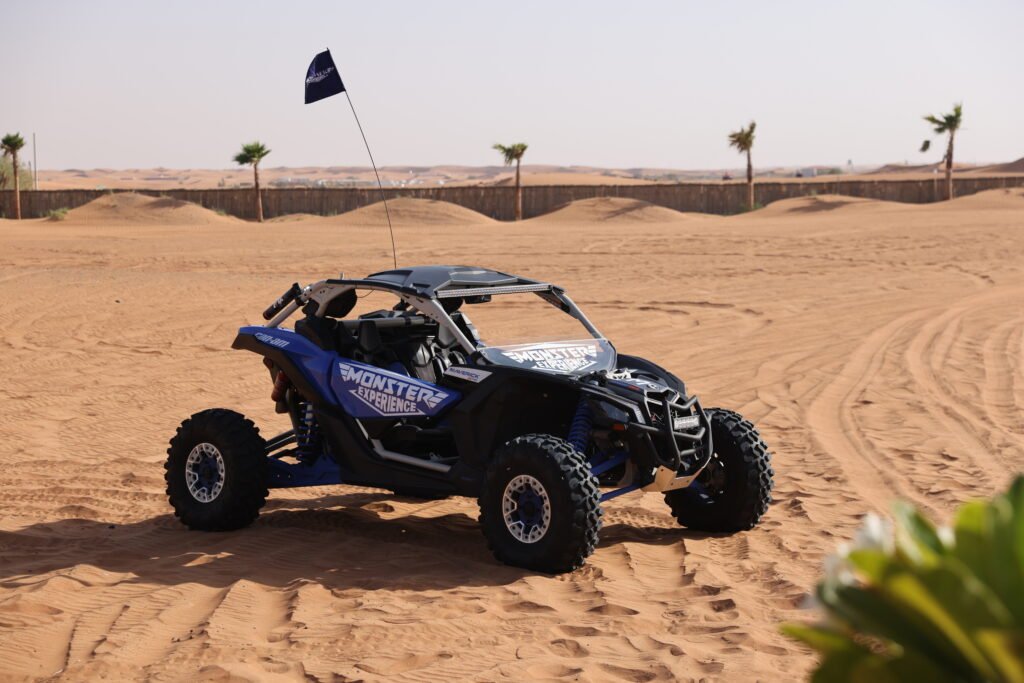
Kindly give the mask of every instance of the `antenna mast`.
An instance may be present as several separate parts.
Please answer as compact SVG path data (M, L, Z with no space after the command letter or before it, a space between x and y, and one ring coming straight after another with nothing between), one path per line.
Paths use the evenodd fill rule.
M393 264L397 270L397 255L396 251L392 225L385 192L366 137L346 86L345 93L346 98L349 104L368 153L384 206L388 225L393 255Z

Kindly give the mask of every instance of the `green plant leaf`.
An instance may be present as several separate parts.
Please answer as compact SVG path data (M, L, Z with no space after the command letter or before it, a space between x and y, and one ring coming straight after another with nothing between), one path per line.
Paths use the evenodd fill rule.
M855 643L846 635L828 627L794 622L782 624L781 630L784 634L802 642L821 653L844 652L852 648L857 648L869 653L869 651Z
M852 549L841 557L849 571L832 571L815 591L829 618L827 625L810 626L788 625L783 631L819 651L822 661L812 678L816 681L880 683L891 681L925 681L930 682L995 681L1003 683L1024 683L1024 476L1017 478L1006 493L987 503L972 503L961 507L949 540L909 505L895 508L895 544L879 533L877 525L862 528Z
M938 556L946 553L947 551L933 524L921 515L919 511L911 505L903 502L899 502L893 505L893 512L896 525L896 541L898 550L905 553L910 560L916 563L932 564L936 561Z
M932 653L937 650L943 654L943 659L958 661L965 673L973 670L979 672L987 679L995 677L995 669L974 638L974 633L985 628L998 628L1008 625L1009 617L991 597L987 588L973 577L955 569L956 564L921 570L915 573L899 571L885 578L884 584L886 595L917 623L918 632L927 637L932 644Z
M1005 630L984 629L977 632L976 637L978 644L995 667L1001 674L998 680L1009 681L1016 683L1024 683L1024 633L1021 629Z
M997 541L1000 545L999 561L1004 563L1010 581L1002 598L1007 607L1014 615L1016 621L1024 630L1024 474L1016 478L1003 498L1007 507L1007 515L997 535Z
M819 595L819 599L834 617L852 630L864 634L917 651L948 668L967 671L968 665L963 657L944 649L946 640L922 623L923 620L916 610L890 595L879 586L838 586L825 596Z
M847 635L827 627L794 623L789 623L782 626L783 633L803 642L817 651L822 655L819 667L812 676L813 683L846 683L852 681L864 681L864 683L899 683L899 679L890 675L879 675L878 671L884 667L885 662L881 657L854 641Z
M854 550L847 554L847 560L862 576L866 580L872 583L880 581L884 576L887 569L894 561L890 555L878 550Z
M989 503L981 502L968 503L959 510L955 520L954 531L955 545L951 553L1000 599L1004 608L1012 612L1019 623L1024 623L1024 564L1021 560L1020 546L1024 541L1024 527L1020 525L1018 509L1010 497L1016 493L1014 488L1005 495L997 497Z

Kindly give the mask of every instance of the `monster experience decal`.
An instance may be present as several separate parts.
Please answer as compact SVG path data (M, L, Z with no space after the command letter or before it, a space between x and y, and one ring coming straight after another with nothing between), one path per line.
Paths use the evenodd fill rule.
M608 368L614 364L615 354L610 344L604 340L582 340L580 341L550 342L511 346L491 347L482 351L487 359L497 364L516 366L536 370L542 370L559 373L580 374Z
M414 378L352 361L337 362L336 373L332 378L332 385L339 400L349 413L358 418L416 416L434 415L459 398L459 394L451 390L445 390Z

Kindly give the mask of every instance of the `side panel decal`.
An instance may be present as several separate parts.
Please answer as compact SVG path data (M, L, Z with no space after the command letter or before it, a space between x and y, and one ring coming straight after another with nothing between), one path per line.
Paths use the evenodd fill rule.
M444 376L478 383L491 376L492 372L475 368L454 366L456 367L450 367L444 372Z
M537 343L521 345L488 347L480 351L490 361L498 364L565 374L583 374L597 370L609 369L613 366L615 358L614 350L606 340L588 340Z
M453 390L439 387L411 377L354 361L345 359L337 361L331 379L332 387L342 406L351 416L358 418L370 418L436 415L449 405L459 400L460 394Z

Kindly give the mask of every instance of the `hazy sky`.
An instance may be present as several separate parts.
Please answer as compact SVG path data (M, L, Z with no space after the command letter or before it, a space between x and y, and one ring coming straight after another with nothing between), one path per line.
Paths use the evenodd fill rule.
M329 45L359 113L379 164L491 164L499 160L493 142L528 142L527 162L627 167L701 168L739 166L742 159L726 145L726 133L754 118L759 123L754 163L762 166L844 162L936 161L944 146L922 156L917 150L929 131L920 116L964 101L965 123L957 148L959 161L1005 161L1024 156L1024 45L1024 1L977 2L932 0L764 2L302 2L189 2L0 0L0 131L37 132L41 168L228 167L240 143L258 137L274 150L266 165L366 165L366 157L343 96L303 106L304 73L314 53Z

